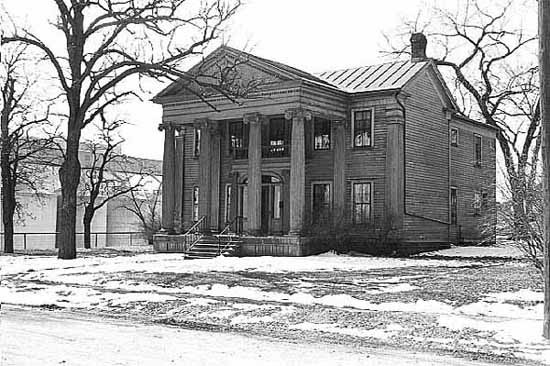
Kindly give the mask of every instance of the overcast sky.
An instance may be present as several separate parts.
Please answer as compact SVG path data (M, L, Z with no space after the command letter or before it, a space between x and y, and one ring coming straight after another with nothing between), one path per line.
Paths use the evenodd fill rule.
M255 54L312 72L372 64L379 61L385 42L382 32L394 29L406 18L411 19L421 9L436 0L394 0L376 1L354 0L245 0L246 2L232 21L225 37L230 45L237 48L245 48ZM161 121L161 108L149 102L136 102L126 106L124 110L132 126L125 129L124 134L126 141L125 152L131 155L150 158L162 159L163 137L156 127ZM24 16L27 24L37 24L46 18L55 16L53 0L2 0L9 8ZM163 85L159 85L156 91L162 89ZM447 5L456 1L445 1ZM43 31L48 31L49 27L43 27Z

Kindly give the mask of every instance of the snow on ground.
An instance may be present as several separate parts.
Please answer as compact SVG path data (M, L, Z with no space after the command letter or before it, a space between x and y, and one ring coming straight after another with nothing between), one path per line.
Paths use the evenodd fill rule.
M511 245L507 245L505 246L464 246L454 247L437 251L422 253L418 256L423 257L435 257L439 258L442 257L451 259L456 258L468 258L472 259L481 258L522 258L523 254L518 247Z
M371 329L367 330L352 328L342 328L335 324L322 324L306 322L290 326L290 329L309 330L340 334L361 337L384 339L388 339L404 329L404 328L397 324L390 324L383 328Z
M142 254L134 256L107 258L99 257L78 258L70 261L63 261L51 256L36 257L32 256L0 256L0 274L5 275L39 272L45 270L57 270L49 272L52 274L57 272L61 275L83 272L84 268L86 273L131 271L152 273L159 272L184 273L222 271L233 272L237 271L280 272L310 272L340 270L347 271L360 271L372 269L397 268L420 266L429 266L461 267L465 264L460 261L434 260L394 258L356 257L342 255L328 254L306 257L220 257L208 260L183 261L183 254Z
M252 258L218 258L210 260L184 261L181 254L143 254L125 257L88 257L65 262L52 257L14 256L0 256L0 272L3 278L0 294L0 301L20 305L53 305L69 308L103 308L136 302L160 302L184 300L187 306L219 307L216 311L203 314L212 318L227 319L231 325L238 326L276 322L282 317L291 313L299 306L318 306L342 309L425 314L436 318L439 326L458 331L471 329L488 334L485 341L495 345L495 350L511 344L522 350L517 356L550 363L550 345L540 337L539 330L542 317L542 293L527 289L512 292L490 293L479 301L461 306L434 300L373 302L342 293L315 296L316 279L314 273L322 271L359 271L421 267L468 267L477 263L474 258L494 256L499 250L476 247L472 249L458 248L431 253L438 256L472 258L468 260L408 259L340 256L330 254L301 258L256 257ZM159 286L133 279L131 273L199 273L237 271L278 273L301 272L305 274L294 281L294 291L287 293L280 290L267 291L253 286L232 286L214 281L208 285L191 285L176 287ZM320 332L386 340L399 334L403 329L399 324L383 324L374 329L343 327L337 323L304 321L289 325L290 329ZM395 294L421 290L407 281L417 279L417 275L396 275L392 277L376 277L351 280L354 284L365 288L363 295ZM109 274L130 272L123 280L108 280ZM256 302L225 304L227 300ZM267 315L263 311L281 309ZM441 343L449 343L450 339L443 339Z

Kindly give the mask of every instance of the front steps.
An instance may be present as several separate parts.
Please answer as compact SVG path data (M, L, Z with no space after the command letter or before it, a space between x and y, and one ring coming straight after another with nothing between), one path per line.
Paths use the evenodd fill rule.
M193 246L184 253L184 259L209 259L217 257L218 255L229 256L234 256L238 250L240 245L243 242L234 236L225 236L203 235Z

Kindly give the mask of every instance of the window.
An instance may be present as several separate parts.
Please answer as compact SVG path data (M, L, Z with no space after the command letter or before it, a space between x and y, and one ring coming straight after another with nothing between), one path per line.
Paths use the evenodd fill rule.
M269 124L266 133L262 133L262 157L285 157L289 156L290 150L290 142L291 126L290 121L283 118L273 118L269 120Z
M451 128L450 133L450 140L451 146L458 146L459 142L459 133L457 128Z
M231 222L232 221L231 214L232 194L232 188L231 184L227 184L226 186L225 195L225 222L226 224Z
M482 163L482 139L480 135L474 134L474 166L479 167L481 167Z
M194 188L193 186L192 206L192 218L193 222L197 222L199 219L199 187L195 186Z
M453 225L457 224L458 216L458 208L457 193L457 189L455 188L451 188L450 191L450 220L452 225Z
M353 183L352 200L353 198L353 224L364 224L370 222L371 218L371 212L372 184L368 182L361 182L357 183Z
M312 205L312 222L317 223L323 222L323 219L328 217L330 215L331 203L332 200L331 195L330 183L313 183L312 190L313 194Z
M474 212L474 216L478 216L481 214L482 202L482 193L479 191L475 191L474 194L474 198L472 206L473 206Z
M353 147L369 147L373 145L372 137L373 127L373 110L366 110L362 111L353 111L353 124L352 128L353 138Z
M282 203L281 198L281 185L274 185L273 188L273 219L281 219L281 207Z
M488 193L486 191L482 191L481 208L482 210L486 210L488 207Z
M473 206L474 212L474 216L478 216L482 214L482 212L488 208L488 194L486 191L482 190L480 191L475 191L474 194L474 198L472 206Z
M195 128L194 131L194 142L193 153L194 157L198 157L200 154L200 147L201 135L201 131L199 128Z
M230 122L229 128L230 152L234 159L246 159L248 156L248 125L246 125L241 121Z
M247 218L248 205L247 190L247 185L242 184L244 185L239 185L239 198L238 196L239 202L238 213L241 218Z
M331 124L330 120L318 118L314 118L314 150L329 150L331 147Z

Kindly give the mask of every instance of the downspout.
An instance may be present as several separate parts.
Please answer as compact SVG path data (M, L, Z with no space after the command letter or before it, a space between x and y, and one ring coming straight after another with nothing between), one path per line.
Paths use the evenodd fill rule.
M403 118L403 188L404 190L403 195L403 199L404 215L405 215L430 221L446 225L450 228L450 224L448 221L444 221L431 218L407 212L407 203L406 199L407 185L407 181L406 166L407 168L406 159L406 145L407 147L406 138L406 130L407 122L406 109L403 103L399 98L401 91L397 91L394 95L394 97L401 110ZM450 165L448 168L449 182L450 180ZM449 235L449 229L448 231L448 237Z

